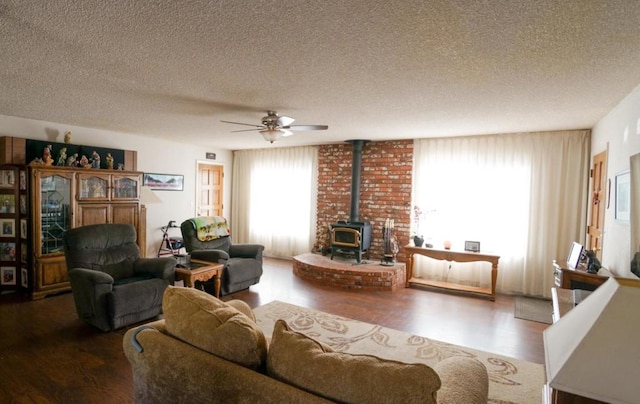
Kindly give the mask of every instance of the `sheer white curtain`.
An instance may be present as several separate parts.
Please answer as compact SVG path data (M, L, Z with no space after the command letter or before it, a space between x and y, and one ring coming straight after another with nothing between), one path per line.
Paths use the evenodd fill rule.
M583 240L586 224L586 199L588 184L589 154L589 131L566 131L416 140L414 156L414 202L424 214L419 230L437 248L442 248L444 239L451 241L454 249L464 249L464 240L481 241L481 251L500 255L497 290L504 293L518 293L548 297L553 281L552 260L565 256L572 240ZM465 264L434 261L423 257L417 257L417 276L483 287L490 287L489 263Z
M288 257L311 251L315 229L317 182L317 165L318 155L316 147L297 147L293 148L283 148L234 151L232 205L232 235L235 242L251 242L265 245L265 254L273 256Z

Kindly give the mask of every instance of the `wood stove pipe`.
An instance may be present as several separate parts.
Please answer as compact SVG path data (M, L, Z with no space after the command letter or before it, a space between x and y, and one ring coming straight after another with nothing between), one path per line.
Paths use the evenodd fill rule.
M368 140L348 140L347 142L352 143L352 173L351 182L350 215L349 222L359 222L359 217L360 187L361 181L362 151L364 144L368 142Z

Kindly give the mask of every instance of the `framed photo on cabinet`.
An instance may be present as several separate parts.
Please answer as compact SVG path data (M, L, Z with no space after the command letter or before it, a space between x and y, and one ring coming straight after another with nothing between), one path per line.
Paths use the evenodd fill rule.
M26 177L26 171L22 170L19 173L19 189L22 190L26 190L27 186Z
M20 237L23 239L27 239L28 233L27 235L28 231L27 220L25 219L20 219Z
M27 268L23 267L21 269L21 286L25 288L28 288L28 272Z
M16 206L16 202L15 195L11 194L0 194L0 213L15 213Z
M22 215L26 215L27 213L27 199L26 195L19 195L19 213Z
M16 261L16 244L13 242L0 242L0 261Z
M15 237L16 233L15 232L15 220L13 219L0 219L0 237Z
M0 170L0 187L3 188L12 188L15 184L15 175L13 170Z
M0 267L0 283L3 285L16 285L16 268L14 267Z
M21 242L20 247L21 245L20 253L21 251L21 262L25 264L28 262L27 245L25 242Z

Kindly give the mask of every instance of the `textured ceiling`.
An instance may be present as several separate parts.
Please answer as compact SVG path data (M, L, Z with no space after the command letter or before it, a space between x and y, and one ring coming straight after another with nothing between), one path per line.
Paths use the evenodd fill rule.
M405 1L345 0L302 1L298 0L248 1L0 0L0 114L177 140L230 149L319 144L357 138L378 140L528 131L590 128L640 83L640 0L522 0L482 1L460 0ZM295 124L329 124L328 132L299 132L270 146L257 132L230 133L240 127L219 122L223 119L257 124L268 108L297 119Z

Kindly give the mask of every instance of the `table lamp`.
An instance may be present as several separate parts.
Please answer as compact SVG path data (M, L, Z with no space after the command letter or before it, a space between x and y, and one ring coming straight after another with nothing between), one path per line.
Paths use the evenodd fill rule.
M640 373L640 280L611 277L578 305L567 313L556 323L545 330L543 334L546 360L546 373L548 385L556 390L609 403L627 403L638 402Z

